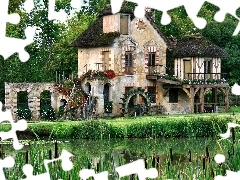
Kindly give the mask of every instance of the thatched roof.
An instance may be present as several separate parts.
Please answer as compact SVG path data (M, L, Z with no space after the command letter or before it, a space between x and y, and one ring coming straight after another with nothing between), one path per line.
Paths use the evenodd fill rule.
M70 46L75 47L93 47L108 46L112 44L115 38L120 36L120 32L103 33L103 17L101 17L91 24L74 42L72 42Z
M100 13L96 21L91 24L74 42L72 42L70 46L75 47L93 47L110 46L116 38L120 36L120 32L103 33L103 16L110 15L112 14L111 6L108 6ZM171 41L166 37L164 35L160 30L148 13L146 13L146 17L150 23L157 32L163 39L167 45L169 49L170 51L171 49ZM126 3L123 3L123 4L121 8L120 13L126 13L131 15L131 19L134 18L133 10L127 7Z
M108 6L100 13L96 21L91 24L74 42L72 42L70 46L75 47L93 47L110 46L116 38L120 36L120 33L118 32L103 33L103 16L110 15L112 14L111 6ZM120 13L124 13L131 14L133 19L133 10L129 9L124 3L121 8Z
M174 55L176 58L179 57L224 57L228 56L227 51L226 53L223 49L216 45L211 42L204 37L200 35L188 35L190 36L186 36L179 40L178 40L176 45L174 49Z
M134 17L134 13L132 9L127 6L127 2L124 2L122 5L120 10L119 13L123 13L130 14L132 19ZM100 18L100 17L108 15L112 15L112 10L111 6L106 6L108 7L104 8L102 12L100 12L98 17Z

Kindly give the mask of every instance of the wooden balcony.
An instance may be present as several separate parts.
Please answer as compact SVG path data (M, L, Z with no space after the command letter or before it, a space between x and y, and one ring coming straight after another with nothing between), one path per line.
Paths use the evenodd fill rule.
M206 80L209 79L224 79L226 75L226 73L186 73L187 75L187 79L191 80L198 79Z

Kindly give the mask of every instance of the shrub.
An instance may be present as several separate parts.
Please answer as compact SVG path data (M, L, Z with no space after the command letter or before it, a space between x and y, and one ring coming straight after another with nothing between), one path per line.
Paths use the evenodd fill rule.
M56 115L55 111L52 107L51 105L46 105L42 107L41 106L40 112L40 116L42 119L49 120L54 120L56 119Z
M31 109L30 111L29 107L20 106L20 108L19 106L16 113L18 118L19 119L23 119L30 120L32 116Z
M79 122L69 122L46 124L41 124L31 125L31 129L34 129L34 132L39 135L40 138L44 132L44 136L50 135L57 138L66 139L98 139L121 138L143 138L176 137L217 137L221 133L225 133L227 129L227 123L232 121L232 118L227 118L215 117L209 118L202 117L198 118L189 118L183 119L179 118L173 119L175 118L156 120L152 120L143 122L140 120L135 120L127 119L123 121L130 121L125 125L123 125L102 120L90 120Z
M60 118L64 115L64 110L65 106L61 106L60 105L59 110L57 114L57 117Z
M72 133L71 131L72 138L77 139L81 138L84 139L97 139L106 138L108 137L110 132L109 131L109 126L107 123L100 121L96 121L91 120L87 121L84 121L81 125L73 126L72 129Z

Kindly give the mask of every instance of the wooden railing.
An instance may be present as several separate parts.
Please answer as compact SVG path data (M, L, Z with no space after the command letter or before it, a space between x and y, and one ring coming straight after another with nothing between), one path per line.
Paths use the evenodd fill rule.
M191 80L196 79L205 79L203 80L212 79L221 79L225 78L226 73L186 73L187 75L187 79Z
M148 75L154 75L154 73L158 73L159 74L164 72L164 68L166 68L162 65L156 65L154 66L148 66Z
M95 68L91 67L91 69L92 70L95 70L102 71L110 69L104 64L106 63L95 63ZM83 67L83 71L86 72L89 70L90 70L89 68L88 70L88 64L85 64Z

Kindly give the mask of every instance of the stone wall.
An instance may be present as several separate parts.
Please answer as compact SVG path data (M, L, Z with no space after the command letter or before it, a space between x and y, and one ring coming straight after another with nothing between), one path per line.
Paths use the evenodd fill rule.
M5 105L7 109L11 109L12 113L14 119L17 119L16 113L17 111L17 96L18 92L22 91L26 91L28 94L28 105L30 109L32 112L32 116L34 119L38 119L40 114L40 96L43 91L46 90L50 91L51 95L51 104L54 109L57 110L60 105L60 100L65 98L61 97L55 89L55 87L54 89L55 83L5 83Z

